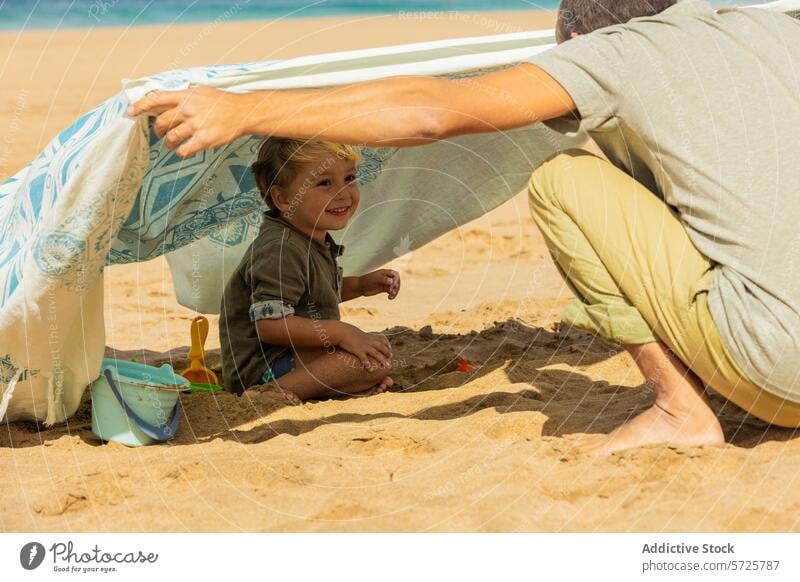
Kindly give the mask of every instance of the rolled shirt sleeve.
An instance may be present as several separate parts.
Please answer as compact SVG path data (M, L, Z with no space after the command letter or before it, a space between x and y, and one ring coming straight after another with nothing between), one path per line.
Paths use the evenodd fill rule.
M295 307L307 292L308 274L308 251L285 240L259 250L252 260L248 278L251 283L251 304L249 310L250 320L254 322L267 319L281 319L295 314Z

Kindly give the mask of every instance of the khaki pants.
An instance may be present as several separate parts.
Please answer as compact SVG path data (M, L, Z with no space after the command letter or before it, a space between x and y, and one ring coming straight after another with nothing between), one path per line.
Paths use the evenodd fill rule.
M707 306L707 298L713 266L693 245L680 221L663 201L627 174L608 162L582 150L571 150L550 159L534 171L529 186L530 207L533 217L543 234L555 262L576 297L568 306L563 316L565 322L616 343L637 344L662 341L704 382L729 400L762 420L785 427L800 427L800 404L783 399L752 384L740 370L723 345Z

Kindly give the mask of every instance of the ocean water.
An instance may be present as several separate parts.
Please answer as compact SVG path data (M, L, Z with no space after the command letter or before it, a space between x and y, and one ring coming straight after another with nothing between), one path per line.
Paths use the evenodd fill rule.
M0 0L0 29L83 28L173 23L201 22L345 15L411 12L517 10L552 10L558 6L559 0L295 0L49 0ZM722 0L713 4L742 4L733 0Z

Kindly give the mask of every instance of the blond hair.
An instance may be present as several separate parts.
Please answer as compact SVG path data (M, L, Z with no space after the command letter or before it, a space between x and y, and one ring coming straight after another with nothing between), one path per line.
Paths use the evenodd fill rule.
M315 162L327 155L333 154L341 159L352 161L358 164L362 158L357 148L353 146L322 141L309 141L278 137L270 137L264 141L259 150L257 159L251 166L251 171L264 201L271 210L276 210L271 194L271 187L275 185L288 188L303 165Z

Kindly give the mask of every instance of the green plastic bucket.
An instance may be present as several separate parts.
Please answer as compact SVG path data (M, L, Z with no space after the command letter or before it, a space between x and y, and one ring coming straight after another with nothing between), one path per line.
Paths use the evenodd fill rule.
M91 384L92 402L92 432L102 440L118 442L130 446L142 446L171 439L177 430L180 416L178 393L190 389L189 381L175 373L170 365L165 364L159 368L122 360L104 359L102 365L101 376Z

